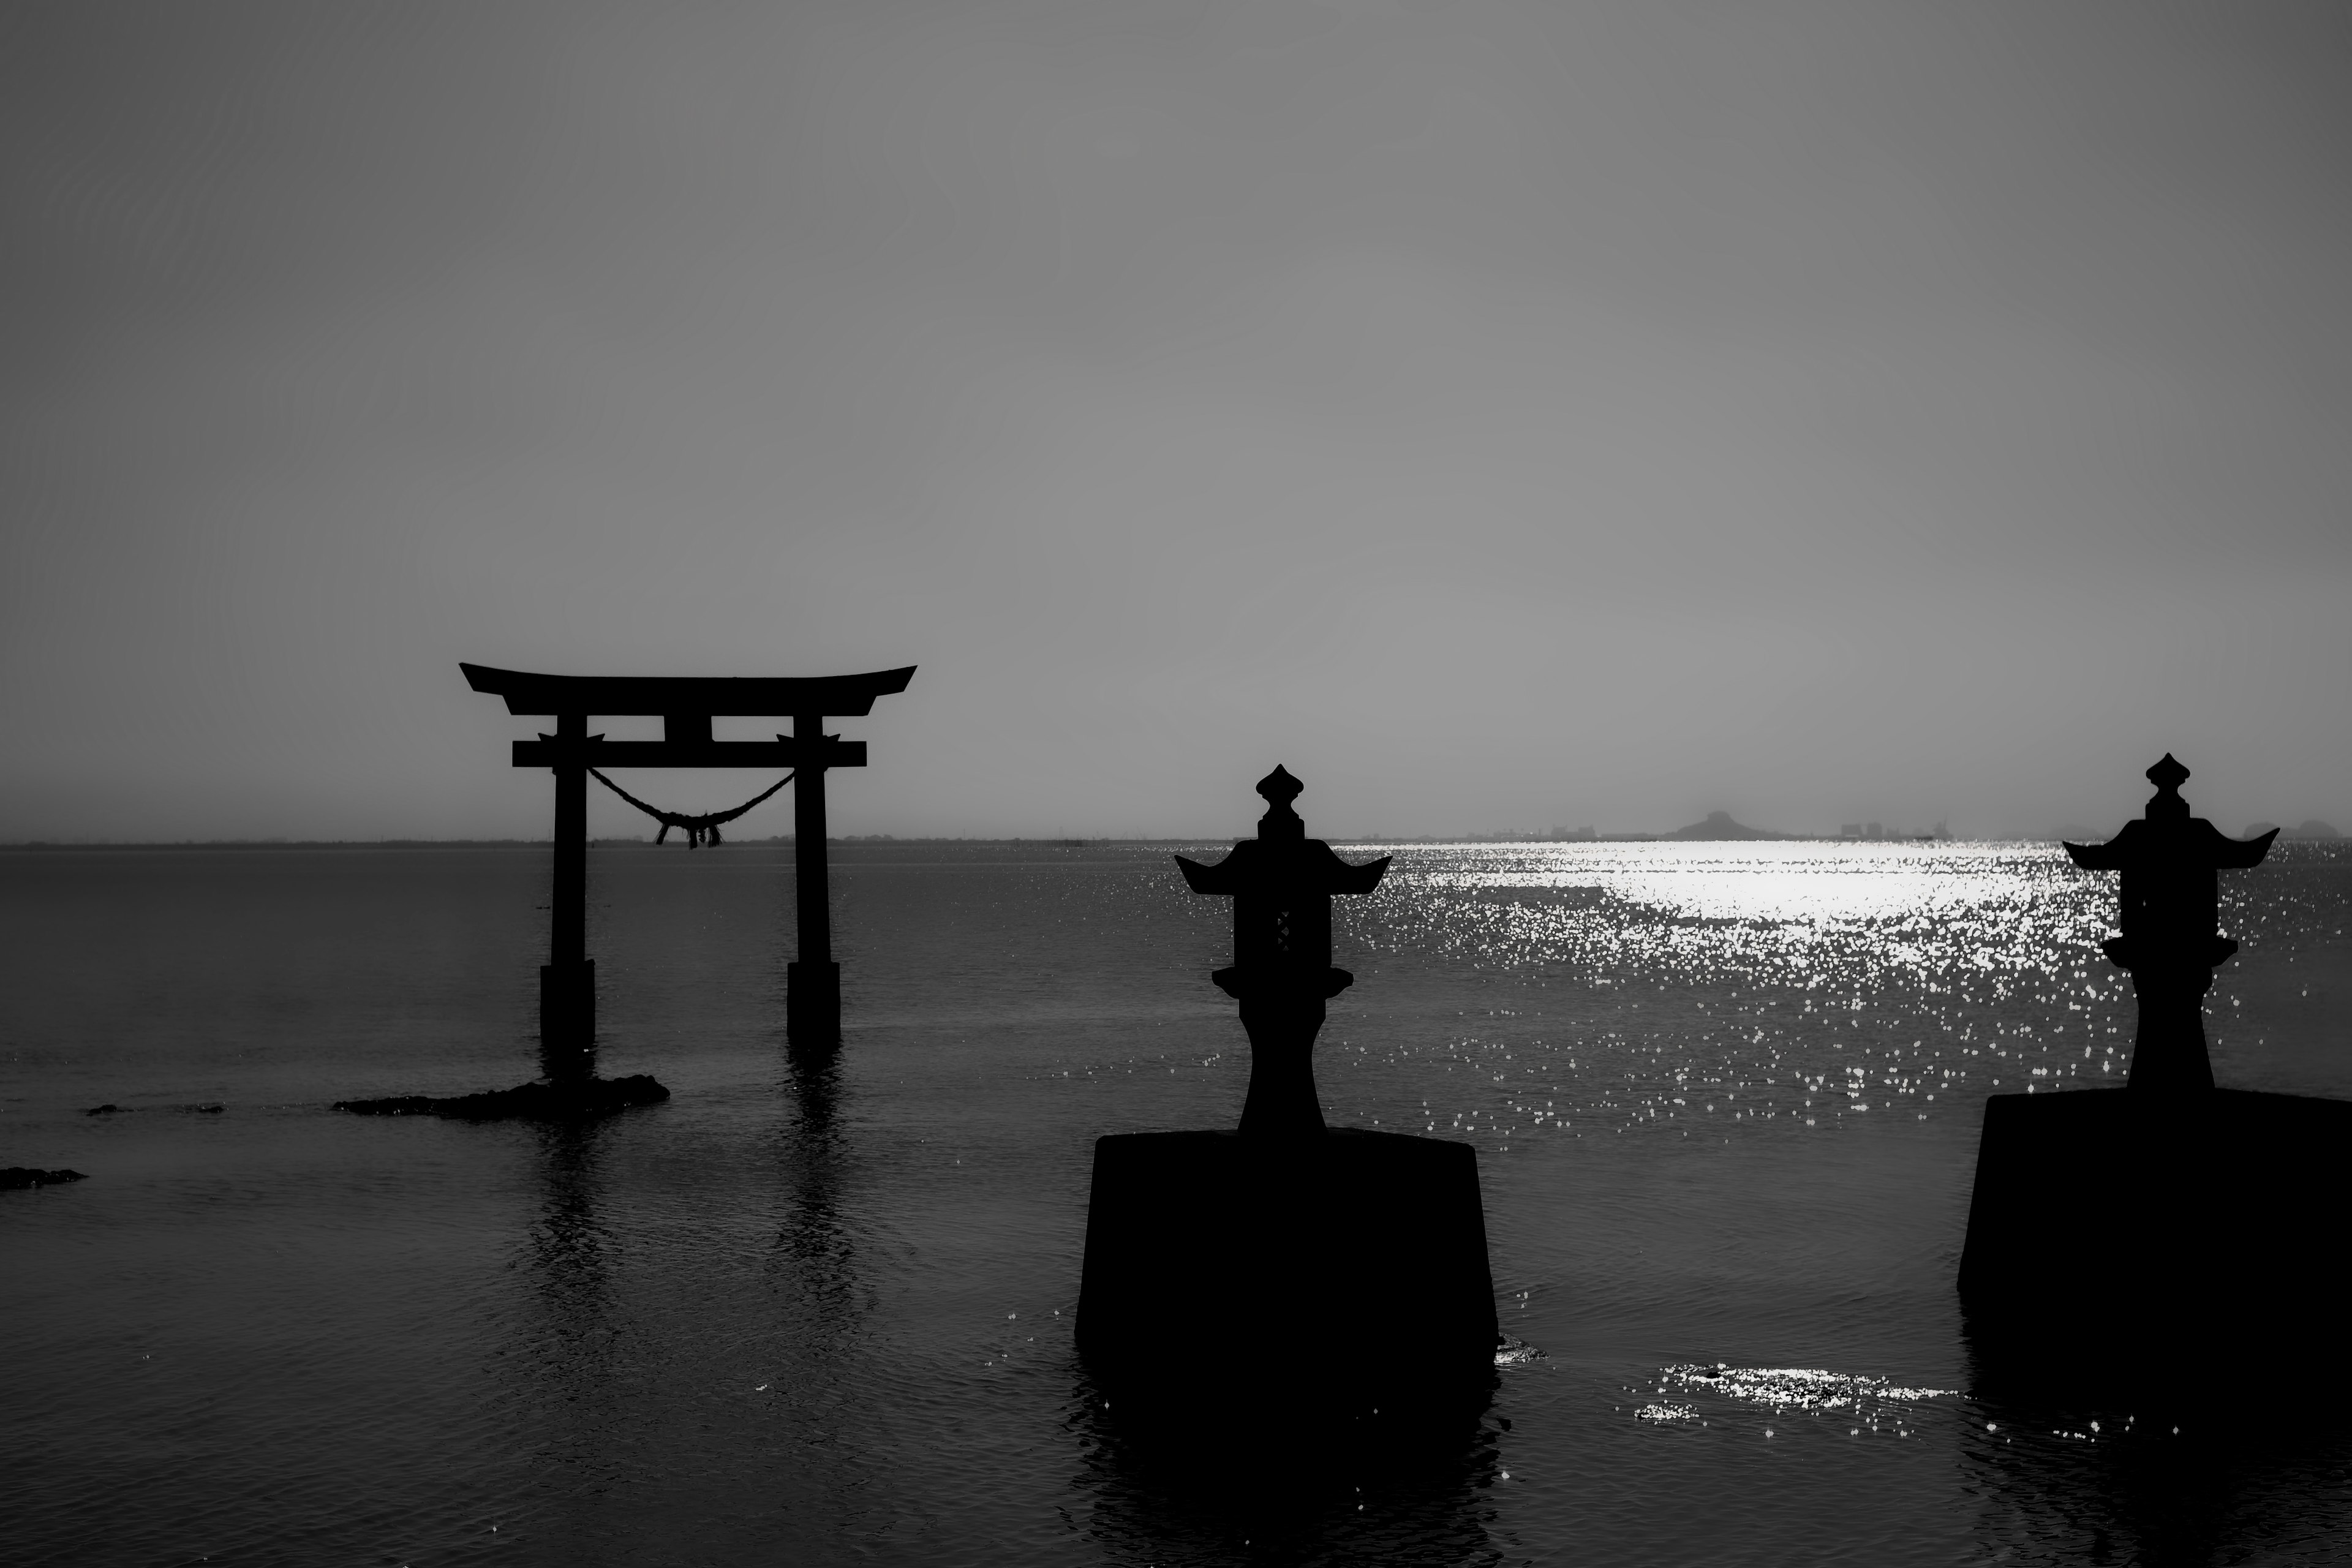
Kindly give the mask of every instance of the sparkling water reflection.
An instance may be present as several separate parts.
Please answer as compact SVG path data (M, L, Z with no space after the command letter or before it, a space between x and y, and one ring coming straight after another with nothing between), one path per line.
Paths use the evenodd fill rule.
M792 943L784 850L745 844L709 853L599 850L592 877L608 1072L655 1071L674 1101L577 1131L337 1118L333 1098L495 1088L527 1074L545 865L540 850L0 853L5 1163L87 1170L89 1182L0 1196L1 1290L17 1352L0 1373L13 1464L8 1553L99 1563L184 1561L1149 1563L1643 1561L2322 1561L2348 1526L2339 1398L2326 1367L2244 1360L2326 1418L2181 1419L1981 1383L1951 1292L1982 1096L2118 1082L2130 999L2097 954L2113 893L2042 845L1405 847L1381 896L1342 911L1339 959L1360 978L1336 1004L1318 1057L1332 1121L1465 1137L1478 1145L1508 1358L1487 1409L1438 1432L1334 1431L1276 1389L1193 1443L1104 1409L1068 1344L1091 1139L1104 1132L1231 1123L1246 1066L1229 1005L1206 984L1226 934L1153 848L842 847L839 921L854 1026L837 1061L793 1061L781 1041L782 963ZM2224 929L2247 945L2212 999L2216 1069L2237 1086L2343 1094L2347 859L2326 846L2290 846L2225 889ZM2053 1194L2053 1218L2090 1223L2111 1194ZM1314 1357L1314 1323L1269 1325Z

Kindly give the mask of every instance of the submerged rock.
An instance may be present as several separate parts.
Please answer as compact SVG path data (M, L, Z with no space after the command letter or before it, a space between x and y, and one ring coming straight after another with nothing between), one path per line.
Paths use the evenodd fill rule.
M84 1115L94 1116L125 1113L134 1108L126 1108L111 1102L108 1102L86 1110Z
M598 1079L562 1082L537 1081L507 1089L451 1097L407 1096L334 1102L337 1110L367 1115L426 1115L471 1120L524 1119L563 1120L610 1114L635 1106L660 1102L669 1098L669 1091L650 1076L639 1074L613 1079Z
M88 1180L85 1173L68 1169L49 1170L12 1166L0 1169L0 1190L24 1189Z

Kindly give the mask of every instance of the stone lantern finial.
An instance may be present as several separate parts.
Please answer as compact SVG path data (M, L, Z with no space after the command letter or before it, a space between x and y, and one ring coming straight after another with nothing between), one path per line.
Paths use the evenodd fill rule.
M2168 751L2162 759L2146 771L2146 775L2158 788L2158 794L2147 804L2146 816L2150 818L2187 818L2189 815L2189 807L2179 793L2179 787L2191 774Z
M1276 768L1255 786L1255 792L1268 802L1268 809L1258 823L1258 835L1261 839L1304 839L1304 822L1291 804L1304 790L1303 784L1278 763Z

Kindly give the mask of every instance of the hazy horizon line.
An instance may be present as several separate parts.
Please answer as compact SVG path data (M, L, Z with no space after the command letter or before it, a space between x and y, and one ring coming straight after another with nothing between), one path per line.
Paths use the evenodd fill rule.
M2121 830L2095 829L2069 825L2051 831L1955 834L1940 839L1927 835L1889 833L1878 837L1769 831L1769 837L1712 838L1680 837L1675 831L1598 833L1589 837L1496 834L1413 835L1371 834L1322 836L1328 844L1421 846L1491 845L1819 843L1863 846L1928 843L2011 844L2103 841ZM268 837L175 838L47 837L0 841L0 850L162 849L550 847L552 837L407 837L315 838ZM1217 844L1240 841L1228 835L876 835L828 836L827 845L1025 845L1044 847L1095 847ZM592 847L656 847L652 836L596 836L587 841ZM731 837L715 847L796 843L793 835ZM2282 840L2334 842L2326 834L2305 835L2294 827L2282 827ZM2258 822L2238 837L2249 837Z

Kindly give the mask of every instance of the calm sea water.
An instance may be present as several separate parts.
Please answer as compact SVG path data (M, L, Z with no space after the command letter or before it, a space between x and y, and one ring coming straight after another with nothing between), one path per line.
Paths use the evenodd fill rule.
M544 849L100 849L0 852L0 1163L81 1169L83 1184L2 1194L0 1562L94 1563L1796 1563L2344 1562L2352 1548L2352 1458L2333 1360L2245 1346L2243 1372L2317 1412L2290 1426L2246 1416L2152 1434L2128 1411L1980 1403L1952 1289L1983 1096L2116 1083L2131 1023L2127 986L2097 955L2114 890L2044 846L1412 847L1375 898L1343 904L1338 957L1360 980L1333 1007L1318 1061L1331 1121L1466 1139L1477 1147L1505 1327L1542 1353L1505 1367L1478 1424L1393 1467L1191 1465L1122 1427L1070 1350L1091 1141L1104 1132L1232 1124L1247 1069L1237 1022L1204 973L1226 961L1227 905L1187 894L1165 849L901 846L836 850L847 1038L832 1072L794 1071L782 1047L782 961L793 943L788 848L600 848L591 858L604 1072L654 1072L676 1098L583 1130L337 1115L335 1098L501 1088L530 1077L548 871ZM2352 858L2299 844L2225 881L2224 927L2246 944L2211 999L2217 1072L2232 1086L2352 1095ZM2053 1223L2092 1223L2118 1193L2052 1193ZM1279 1438L1297 1416L1273 1390L1234 1426ZM1276 1325L1314 1356L1316 1323Z

